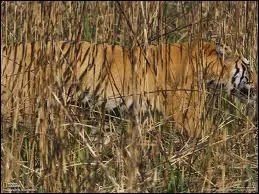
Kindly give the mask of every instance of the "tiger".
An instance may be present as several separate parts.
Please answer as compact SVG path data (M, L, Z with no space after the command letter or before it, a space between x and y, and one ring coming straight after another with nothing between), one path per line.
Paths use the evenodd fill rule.
M2 55L1 88L2 106L9 107L11 102L20 105L19 111L24 113L36 109L35 104L37 100L44 100L44 96L36 97L42 92L42 88L51 90L57 98L65 104L77 103L88 104L99 104L107 110L112 110L117 107L123 108L127 111L136 110L142 111L157 110L168 120L172 121L176 129L187 132L189 136L199 136L201 132L199 125L204 112L207 91L224 90L229 96L233 96L245 103L252 104L257 100L257 85L255 81L256 75L248 60L242 56L229 53L221 45L210 42L178 43L173 44L147 45L143 49L140 45L131 48L103 43L93 43L85 41L51 41L46 42L17 43L2 47ZM21 102L16 100L17 95L25 99Z

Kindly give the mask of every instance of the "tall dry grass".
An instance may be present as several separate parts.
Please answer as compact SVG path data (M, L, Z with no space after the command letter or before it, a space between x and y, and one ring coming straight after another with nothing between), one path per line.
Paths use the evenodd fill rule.
M171 43L198 40L206 40L224 43L230 46L233 52L237 51L245 54L257 70L258 57L257 53L258 15L258 2L234 2L225 2L1 2L1 52L3 46L16 42L25 42L40 41L42 45L42 51L39 55L39 70L35 81L37 89L31 93L31 101L30 114L18 114L26 108L21 105L24 100L22 95L16 96L13 104L1 104L1 184L12 182L18 183L25 188L34 188L38 191L53 192L203 192L218 191L251 192L258 191L258 143L257 127L251 119L244 116L247 107L236 100L235 106L231 106L224 99L224 93L215 106L219 110L205 119L218 121L218 127L211 136L206 132L201 139L194 140L177 133L171 123L151 117L142 123L138 122L138 117L118 117L107 114L99 107L86 107L73 106L57 98L58 90L53 81L55 77L50 69L55 69L58 64L53 62L51 67L47 65L47 60L52 61L56 56L46 56L46 40L84 40L94 42L105 42L129 47L142 46L144 53L146 45L151 44ZM135 115L142 114L135 108ZM135 82L133 78L133 86L138 87ZM26 92L21 87L21 93Z

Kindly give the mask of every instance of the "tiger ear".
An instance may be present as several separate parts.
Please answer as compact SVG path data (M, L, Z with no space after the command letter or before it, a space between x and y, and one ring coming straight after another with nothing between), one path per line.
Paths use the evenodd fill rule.
M222 46L218 43L216 45L216 51L218 55L223 56L224 50Z
M225 58L231 55L231 51L232 52L229 46L222 45L218 43L216 45L216 51L219 56L223 57L224 55L224 59Z

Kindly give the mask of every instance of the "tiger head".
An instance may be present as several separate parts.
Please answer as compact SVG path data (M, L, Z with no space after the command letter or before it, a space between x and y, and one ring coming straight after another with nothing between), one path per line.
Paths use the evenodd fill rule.
M245 102L252 103L256 101L257 97L256 90L257 92L255 81L256 83L255 77L256 77L254 72L250 65L250 63L246 58L242 57L240 57L235 63L235 68L232 69L231 74L231 80L229 80L228 85L228 92L232 95L238 97L241 101Z
M238 98L241 102L250 104L254 104L256 102L257 98L257 76L252 67L251 66L250 61L245 58L242 56L230 56L226 54L228 52L224 51L223 53L223 48L219 45L217 45L216 51L219 56L220 56L223 66L223 71L225 67L226 72L225 70L222 77L223 77L222 81L218 81L214 79L213 80L209 80L209 87L218 88L222 88L222 87L226 89L229 95L232 95Z

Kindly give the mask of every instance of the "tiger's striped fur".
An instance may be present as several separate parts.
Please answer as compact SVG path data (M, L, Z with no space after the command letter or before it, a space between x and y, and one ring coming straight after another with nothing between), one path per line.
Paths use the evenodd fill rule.
M105 44L94 44L87 42L80 42L58 41L45 44L38 42L23 44L15 44L3 47L3 63L1 75L2 105L6 106L17 96L23 96L23 102L12 102L13 103L20 103L20 110L27 113L27 109L36 109L35 104L37 96L42 92L42 88L55 87L56 90L52 88L58 98L62 99L65 104L77 102L84 103L101 103L108 109L124 106L129 109L133 106L133 95L137 96L136 107L144 111L150 108L158 110L166 117L172 118L178 128L186 130L191 135L195 134L194 129L198 127L204 109L206 98L204 94L204 84L215 89L221 87L229 93L250 103L256 100L255 87L252 83L252 71L248 60L242 57L233 57L223 56L222 48L214 44L206 42L202 45L198 44L188 45L187 43L177 44L148 45L145 52L138 47L132 50L124 47ZM132 81L136 78L136 82Z

